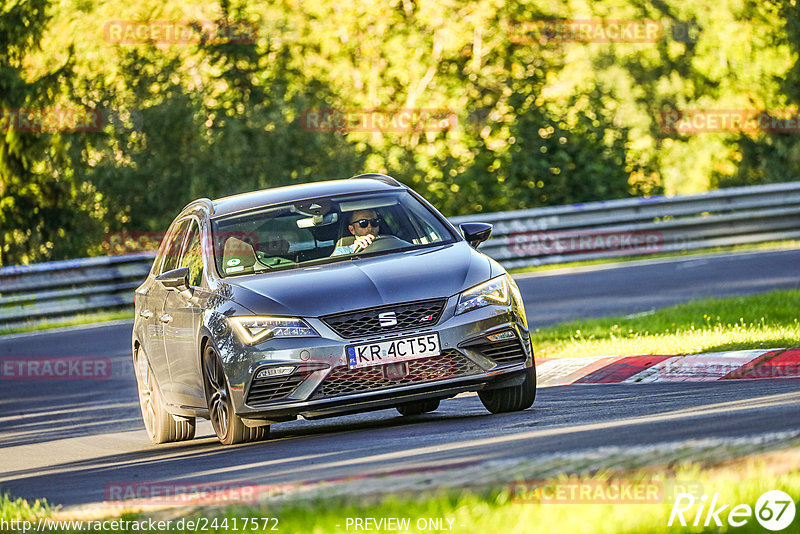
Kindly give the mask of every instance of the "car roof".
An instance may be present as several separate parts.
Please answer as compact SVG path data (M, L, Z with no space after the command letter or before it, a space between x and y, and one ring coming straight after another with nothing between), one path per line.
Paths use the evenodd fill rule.
M265 206L329 196L354 193L382 191L395 191L405 188L400 184L373 178L352 178L308 183L281 187L245 193L213 200L213 218Z

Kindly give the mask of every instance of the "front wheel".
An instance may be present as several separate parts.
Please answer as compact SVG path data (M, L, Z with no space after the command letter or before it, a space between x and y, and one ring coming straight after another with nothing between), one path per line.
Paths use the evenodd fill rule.
M158 444L189 440L194 439L196 426L194 417L181 417L170 414L164 407L161 395L146 356L142 352L140 348L134 354L134 366L138 389L139 402L143 420L148 436L152 442Z
M228 445L263 440L268 436L270 427L266 426L250 427L246 426L240 417L235 414L229 392L229 388L220 356L210 344L205 347L203 355L203 364L204 384L210 419L215 432L221 444Z
M521 385L490 390L480 391L478 393L480 399L485 408L493 414L524 410L532 406L535 399L536 391L536 371L534 366L526 369L525 379Z

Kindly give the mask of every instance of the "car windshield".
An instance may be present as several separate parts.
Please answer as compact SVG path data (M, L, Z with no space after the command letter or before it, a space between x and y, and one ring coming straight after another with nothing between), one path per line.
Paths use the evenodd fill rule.
M385 254L439 245L452 242L454 237L445 225L428 209L408 192L384 192L311 199L224 216L212 220L212 235L215 260L218 271L222 276L233 276L320 264L370 255ZM370 233L368 245L363 247L364 241L356 238Z

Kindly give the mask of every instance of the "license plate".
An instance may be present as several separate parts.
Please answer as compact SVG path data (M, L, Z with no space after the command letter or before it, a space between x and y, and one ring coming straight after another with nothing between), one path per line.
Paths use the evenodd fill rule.
M350 369L367 367L434 356L441 354L438 333L432 333L423 335L379 342L348 346L346 350L348 365Z

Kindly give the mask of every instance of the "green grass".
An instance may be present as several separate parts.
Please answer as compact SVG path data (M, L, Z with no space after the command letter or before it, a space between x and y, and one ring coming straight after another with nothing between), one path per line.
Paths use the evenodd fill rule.
M32 520L39 517L45 516L49 516L53 510L46 500L37 500L32 503L22 499L12 499L8 494L4 493L0 495L0 519L7 521L17 519Z
M285 532L353 532L353 527L347 528L347 518L411 518L409 532L426 532L414 527L419 518L435 518L452 519L452 532L479 533L524 533L543 532L604 533L647 532L653 533L717 531L713 528L688 528L675 524L670 529L667 525L673 501L652 504L588 503L555 504L538 502L521 502L508 488L491 492L464 492L425 499L390 497L377 504L361 506L348 501L318 502L286 509L278 513L280 529ZM736 504L747 503L752 507L763 492L773 489L780 489L796 497L800 494L800 472L771 477L757 472L742 480L736 473L713 475L702 473L698 468L690 467L679 472L674 480L686 481L694 487L700 487L711 496L716 491L720 492L719 502ZM765 532L752 518L745 527L730 529L738 532ZM648 481L651 477L641 472L626 476L625 480ZM694 507L684 515L691 522L698 507ZM593 480L603 480L609 478L610 473L600 473ZM256 515L267 515L275 511L263 507ZM576 480L562 477L560 481L568 486Z
M790 347L800 345L800 290L786 290L753 296L718 299L705 299L658 310L648 314L630 317L614 317L574 321L535 331L533 340L536 356L549 358L618 355L647 355L651 354L674 355L728 350Z
M735 504L748 504L753 510L759 497L766 491L777 489L786 492L796 500L800 494L800 471L783 469L777 474L768 467L752 460L724 468L704 469L697 465L686 465L656 473L652 471L600 472L582 478L565 476L527 484L524 488L528 490L544 486L552 489L556 483L568 489L582 482L593 488L600 486L606 493L609 480L631 484L655 485L661 489L656 499L646 503L594 502L591 498L578 502L557 504L541 501L535 493L519 494L509 486L427 495L374 497L363 503L344 498L324 499L306 502L293 502L285 505L265 504L259 506L207 509L184 517L206 521L207 532L232 532L236 517L238 531L242 531L242 518L278 517L277 531L288 533L328 533L356 531L347 518L409 518L411 527L407 532L426 532L416 525L422 519L441 519L446 526L450 519L454 533L521 533L544 532L597 533L635 533L734 532L738 533L765 532L753 515L743 527L733 528L727 526L727 514ZM718 505L730 504L720 516L724 527L718 530L713 521L707 527L683 527L676 521L671 528L667 525L677 492L687 490L694 493L699 505L701 494L711 497L718 492ZM37 504L31 506L3 497L0 518L33 518ZM697 504L683 514L690 526L698 509ZM145 515L125 514L124 519L142 519ZM796 517L789 531L800 523L800 517ZM184 516L171 515L173 522Z
M510 273L515 274L546 271L579 267L617 263L623 263L656 259L688 257L698 255L724 253L795 249L800 248L800 241L791 240L789 241L776 241L753 244L732 245L654 254L638 255L610 256L606 258L524 267L509 269Z
M116 320L129 319L133 319L134 315L132 311L103 311L95 313L81 314L67 318L49 319L23 326L5 329L0 329L0 336L8 334L21 333L44 330L62 327L82 325Z

